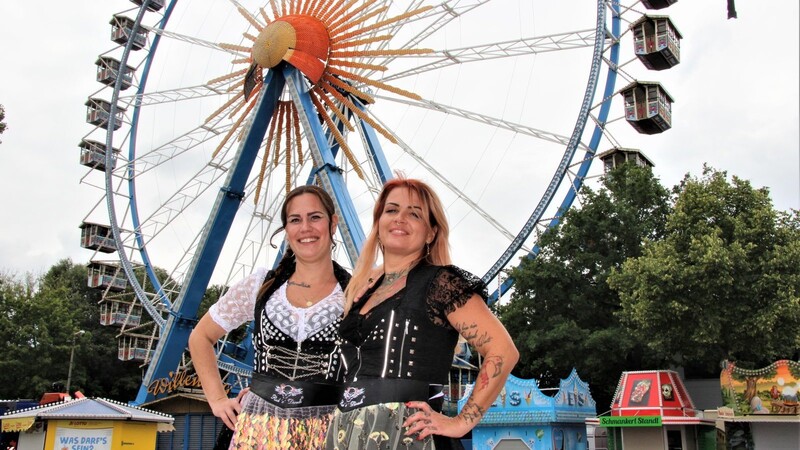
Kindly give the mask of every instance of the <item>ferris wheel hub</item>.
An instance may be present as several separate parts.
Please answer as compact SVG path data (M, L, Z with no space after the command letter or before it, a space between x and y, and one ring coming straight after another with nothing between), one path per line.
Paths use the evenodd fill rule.
M319 81L323 73L330 49L330 40L327 29L321 21L314 17L307 15L288 15L275 20L264 28L259 34L253 46L252 54L255 62L263 68L273 68L283 61L289 62L315 83Z

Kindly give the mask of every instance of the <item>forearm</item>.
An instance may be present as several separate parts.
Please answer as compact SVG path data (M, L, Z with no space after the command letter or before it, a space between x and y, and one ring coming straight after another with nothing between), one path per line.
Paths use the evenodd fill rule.
M486 355L471 393L457 417L470 429L477 425L500 393L511 370L517 361L516 351L506 352L490 353Z
M519 359L519 354L511 338L503 326L480 299L476 296L449 317L451 323L465 341L482 355L483 361L472 392L457 418L471 429L480 421L503 388L509 374Z

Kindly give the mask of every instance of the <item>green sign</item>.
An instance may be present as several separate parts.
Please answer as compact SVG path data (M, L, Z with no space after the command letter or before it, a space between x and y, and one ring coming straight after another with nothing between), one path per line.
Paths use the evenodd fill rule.
M599 418L599 425L602 427L658 427L662 426L662 416L604 416Z

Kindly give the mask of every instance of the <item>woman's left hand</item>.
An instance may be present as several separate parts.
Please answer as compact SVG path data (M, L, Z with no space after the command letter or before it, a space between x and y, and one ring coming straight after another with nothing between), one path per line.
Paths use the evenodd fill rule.
M403 424L406 429L405 435L410 436L416 435L418 440L422 440L431 435L439 435L456 438L461 437L469 431L469 427L462 421L456 418L450 417L432 410L431 406L427 403L422 401L411 401L405 403L407 408L414 408L418 410L407 418Z

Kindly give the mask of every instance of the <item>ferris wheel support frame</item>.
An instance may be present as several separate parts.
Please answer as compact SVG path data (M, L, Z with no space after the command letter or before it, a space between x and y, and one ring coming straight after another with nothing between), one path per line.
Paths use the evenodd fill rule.
M261 94L252 117L247 126L245 139L241 143L228 172L227 178L220 190L208 221L204 228L198 245L199 251L195 253L187 274L188 283L184 284L164 327L136 399L138 405L154 398L148 387L155 380L178 368L182 354L197 317L187 315L184 311L195 311L207 289L210 278L241 202L245 195L244 189L249 175L256 160L263 139L285 83L282 74L275 72L269 72L264 82L265 88Z
M265 88L260 97L254 113L244 132L245 137L232 163L224 186L220 188L215 205L198 244L199 251L195 254L187 274L188 283L184 285L163 328L162 333L144 377L135 404L142 404L155 398L149 387L154 380L165 377L178 368L182 354L197 318L189 315L187 311L196 311L210 280L211 275L239 207L245 195L244 188L252 169L281 94L286 86L301 112L300 117L307 134L313 138L309 140L315 168L311 178L316 175L335 200L337 211L343 219L340 223L340 233L352 262L356 259L364 239L364 234L341 172L335 165L335 160L315 111L303 78L299 71L287 65L267 72L264 82ZM251 369L246 363L226 356L221 362L227 366L232 364L246 371ZM379 143L370 144L379 148Z
M172 304L159 283L140 228L134 172L136 137L141 101L137 95L131 125L128 174L129 198L134 240L148 279L153 283L157 299L169 313L166 319L139 283L120 236L121 230L116 220L111 182L112 174L112 152L106 153L106 181L107 201L112 231L120 258L120 264L136 295L162 332L136 400L138 405L154 398L145 392L152 380L178 368L191 328L195 321L194 312L204 293L230 227L217 223L214 233L205 230L178 298ZM599 0L595 52L590 77L594 79L593 86L587 86L584 103L563 160L547 191L526 225L508 248L509 256L500 266L495 265L484 277L496 277L528 238L555 195L568 170L591 112L585 100L588 94L590 104L597 86L605 39L613 39L605 94L590 145L573 181L558 211L547 227L557 226L563 215L572 204L585 178L597 149L609 111L616 75L620 21L618 0L607 1L612 12L612 32L604 34L606 1ZM312 104L302 74L286 64L283 69L283 86L287 88L301 113L301 118L315 162L308 182L318 176L322 184L334 197L341 220L340 230L350 261L354 262L364 240L364 234L347 188L343 171L335 165L334 158L338 150L337 143L330 144ZM391 170L382 151L374 129L364 121L359 121L362 135L376 174L382 183L391 178ZM122 77L115 82L108 122L109 130L106 136L106 148L112 148L113 131ZM237 191L221 189L217 198L226 197L231 221L244 195L244 188ZM157 32L151 43L138 89L139 94L143 94L149 70L161 35ZM151 0L144 0L132 29L132 36L142 27L141 20ZM264 130L252 151L256 157L274 110L274 103L271 111L265 115ZM162 18L160 28L164 29L177 0L171 0ZM506 279L495 294L495 300L511 287L514 279ZM121 64L126 64L134 39L125 45ZM534 258L540 250L536 244L525 258ZM233 367L230 358L221 356L221 364ZM359 108L364 109L358 99L350 97ZM245 181L252 168L252 162L244 175ZM278 78L272 73L270 85ZM252 346L247 355L252 360ZM218 246L219 250L211 251L212 246ZM281 89L274 100L276 105ZM207 227L215 220L209 219ZM213 258L214 264L207 263Z

